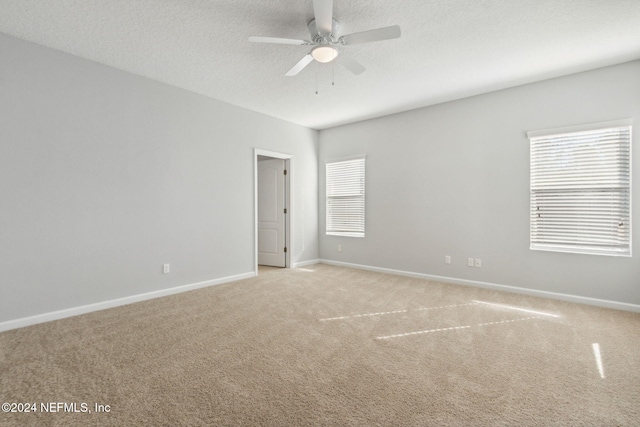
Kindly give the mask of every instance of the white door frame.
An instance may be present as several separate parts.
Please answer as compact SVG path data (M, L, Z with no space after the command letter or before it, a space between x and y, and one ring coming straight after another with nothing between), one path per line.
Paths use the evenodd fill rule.
M293 201L293 155L260 149L254 147L254 271L257 276L258 272L258 156L263 156L285 160L285 168L287 171L287 175L285 179L285 207L287 210L287 216L285 220L285 244L287 248L285 255L285 268L291 268L291 255L293 252L292 237L291 230L294 230L293 223L292 206L294 206Z

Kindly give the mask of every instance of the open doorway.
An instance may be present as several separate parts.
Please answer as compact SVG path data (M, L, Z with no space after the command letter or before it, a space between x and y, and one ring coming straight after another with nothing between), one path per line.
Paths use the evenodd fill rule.
M255 244L255 271L258 275L258 265L272 267L291 267L291 197L291 170L292 156L288 154L256 149L254 149L254 190L255 222L254 226Z

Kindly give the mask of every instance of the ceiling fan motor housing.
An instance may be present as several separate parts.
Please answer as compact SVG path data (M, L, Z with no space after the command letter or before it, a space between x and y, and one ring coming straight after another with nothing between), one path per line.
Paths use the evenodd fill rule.
M316 26L316 20L312 19L308 24L308 28L311 38L314 43L323 44L338 44L339 40L335 37L339 32L339 23L334 19L332 19L332 29L331 34L320 34Z

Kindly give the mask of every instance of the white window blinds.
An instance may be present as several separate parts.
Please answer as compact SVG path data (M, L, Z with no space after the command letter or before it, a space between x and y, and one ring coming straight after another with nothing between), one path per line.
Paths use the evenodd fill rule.
M365 158L357 158L348 160L326 163L326 234L357 237L364 237L365 227Z
M530 133L530 249L593 254L631 256L630 231L630 167L631 127L629 121L609 123L607 127L561 133Z

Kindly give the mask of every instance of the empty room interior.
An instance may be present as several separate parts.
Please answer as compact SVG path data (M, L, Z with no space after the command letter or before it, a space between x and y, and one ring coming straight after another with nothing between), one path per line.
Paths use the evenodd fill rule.
M631 160L640 147L640 2L633 0L504 1L500 0L408 1L280 0L258 1L191 0L75 1L0 0L0 425L79 425L637 426L640 419L640 264L633 248L640 243L639 162Z

